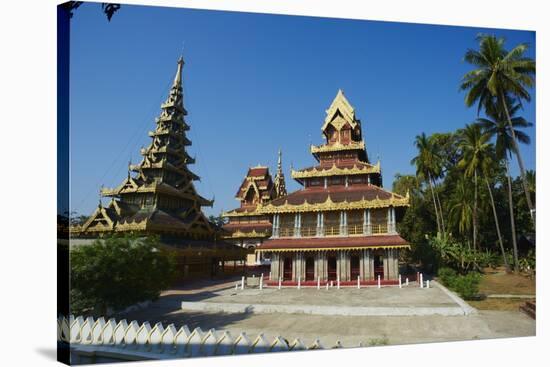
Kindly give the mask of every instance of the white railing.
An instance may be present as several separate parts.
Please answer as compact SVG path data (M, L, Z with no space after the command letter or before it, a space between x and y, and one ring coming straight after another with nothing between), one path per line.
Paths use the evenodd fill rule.
M240 354L306 350L326 349L318 338L311 345L307 346L298 338L289 343L281 336L277 336L272 340L268 340L261 332L255 339L251 339L243 332L234 338L229 331L221 331L213 329L204 332L199 326L192 331L185 325L177 329L172 323L165 328L161 322L151 326L147 321L140 325L136 320L129 323L124 319L118 322L114 319L74 317L72 315L68 318L61 316L57 319L57 336L58 342L70 343L71 352L77 361L87 358L108 358L116 360L161 359L184 358L206 356ZM340 340L329 348L342 348Z

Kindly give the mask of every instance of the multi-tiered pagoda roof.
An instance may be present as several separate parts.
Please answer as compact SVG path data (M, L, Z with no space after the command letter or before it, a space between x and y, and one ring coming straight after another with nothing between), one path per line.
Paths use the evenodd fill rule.
M152 142L140 151L142 158L140 164L130 165L126 179L116 188L102 188L100 195L111 199L106 207L100 202L96 210L82 226L73 230L73 234L84 236L95 235L107 232L131 232L147 234L156 233L177 238L201 240L213 239L216 234L216 228L205 216L200 209L204 206L212 206L213 201L198 195L193 182L200 179L188 167L196 161L188 153L186 149L191 143L186 134L190 128L185 119L187 113L183 101L182 71L184 63L183 58L179 58L176 74L166 101L162 103L160 115L156 119L156 128L148 134Z
M408 246L395 230L395 210L409 206L409 197L396 194L382 188L381 165L379 161L374 164L369 160L363 135L362 124L356 117L354 109L340 89L328 109L321 130L325 142L317 146L310 146L310 151L318 164L304 169L291 171L291 176L304 188L257 206L255 213L274 215L274 235L267 241L262 244L261 249L266 251L290 249L332 248L362 246ZM339 228L328 231L324 228L330 225L333 220ZM367 210L373 210L372 218L380 221L375 224L370 223L371 213ZM347 222L353 222L353 232L347 229L352 225ZM374 212L384 208L385 212ZM341 217L332 219L333 214ZM374 233L371 228L378 228Z

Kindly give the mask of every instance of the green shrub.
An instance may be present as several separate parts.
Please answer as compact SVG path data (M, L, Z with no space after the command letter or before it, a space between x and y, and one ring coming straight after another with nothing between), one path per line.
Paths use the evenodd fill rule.
M71 281L71 312L75 314L96 314L104 316L109 308L116 311L139 302L156 299L162 290L167 288L175 277L176 265L175 258L170 254L160 250L158 238L154 237L142 239L125 236L114 236L101 240L97 240L92 244L75 247L70 250Z
M451 287L453 286L453 283L457 276L457 274L455 270L450 268L444 267L439 269L438 274L438 278L441 282L443 284L446 286Z
M467 300L475 298L478 294L479 290L479 284L481 280L481 276L477 273L473 272L469 272L468 274L462 276L458 276L453 280L451 288L459 294L463 298Z

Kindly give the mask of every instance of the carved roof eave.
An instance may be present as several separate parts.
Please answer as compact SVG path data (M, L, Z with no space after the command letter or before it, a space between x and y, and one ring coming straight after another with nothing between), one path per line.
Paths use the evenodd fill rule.
M376 165L360 166L354 165L354 167L347 168L343 168L337 167L335 163L331 168L327 169L319 169L315 168L309 171L304 170L300 171L291 170L291 174L292 178L297 179L317 177L321 177L341 175L354 175L376 173L381 173L380 165L379 161Z
M354 128L359 123L355 118L355 113L354 109L349 102L345 97L341 89L337 94L326 113L326 117L323 125L321 129L324 132L328 126L333 120L339 110L343 118L347 122Z
M183 175L189 174L193 181L200 180L200 176L197 175L187 169L184 170L164 161L157 163L145 163L143 162L137 165L130 165L130 170L133 171L138 172L142 169L165 169L173 171Z
M258 213L256 209L253 209L253 210L241 212L239 212L235 210L228 211L226 212L222 212L221 216L224 217L241 217L254 216L263 215L259 213Z
M241 186L235 197L242 202L245 198L251 186L253 188L257 196L259 197L261 196L260 191L257 184L256 184L255 180L246 180L243 184L246 182L246 186Z
M328 152L342 151L353 150L365 150L365 144L363 140L359 142L352 142L349 144L345 144L337 143L330 145L325 144L320 146L310 145L310 152L313 154Z
M93 229L95 228L104 227L105 229L112 230L115 225L114 221L110 217L107 212L104 206L98 206L94 212L82 226L81 229L82 232L87 231L98 231ZM90 229L90 225L94 222L93 221L101 214L108 223L108 225L98 225L91 228Z
M119 188L113 189L103 188L101 191L101 195L105 197L111 197L118 196L122 194L135 193L162 193L180 197L181 198L193 200L197 197L202 206L210 206L213 204L213 200L209 200L204 198L197 194L189 194L168 186L164 184L157 184L159 183L145 186L141 186L136 188Z
M339 247L315 247L293 248L286 248L268 249L270 248L262 249L260 245L260 247L255 249L256 251L263 252L286 252L323 251L340 251L361 250L366 248L371 249L409 249L412 247L408 244L404 244L402 245L379 245L361 246Z
M236 238L265 238L270 236L272 232L268 231L258 231L254 230L250 231L242 231L238 230L229 235L221 237L225 239Z
M338 210L371 209L392 207L407 207L410 205L409 201L409 197L403 197L393 193L390 199L379 199L378 197L372 200L362 199L355 201L347 202L349 201L334 202L329 195L324 203L308 203L306 200L304 203L295 205L289 204L287 200L285 204L276 206L271 203L263 205L259 205L255 211L259 214L292 213L305 212L335 211Z

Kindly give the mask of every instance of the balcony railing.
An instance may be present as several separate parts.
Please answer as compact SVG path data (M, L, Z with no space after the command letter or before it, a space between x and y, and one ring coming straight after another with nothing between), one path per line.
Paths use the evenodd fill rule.
M388 233L388 228L387 224L372 224L371 227L371 234L383 234Z
M301 233L300 233L302 237L312 237L317 235L317 228L315 227L302 227L301 229Z
M347 226L348 234L349 235L358 235L363 234L363 224L353 224Z
M282 237L290 237L294 236L294 227L281 227L279 230L279 236Z
M332 236L339 235L340 233L340 227L338 226L327 226L325 227L324 228L324 235L327 236Z
M370 235L385 234L389 233L387 224L373 224L369 225L365 228L362 224L350 224L342 228L338 225L327 226L323 227L323 236L335 236L347 233L348 236L368 234ZM297 231L295 227L283 227L279 228L279 237L292 237L298 234L302 237L313 237L318 236L317 227L311 226L306 227L302 227Z

